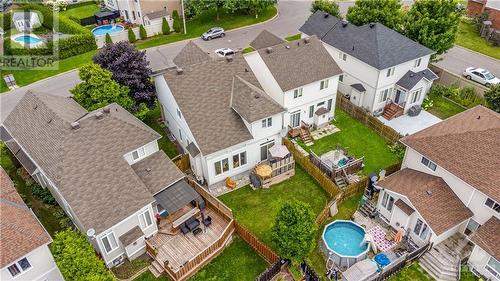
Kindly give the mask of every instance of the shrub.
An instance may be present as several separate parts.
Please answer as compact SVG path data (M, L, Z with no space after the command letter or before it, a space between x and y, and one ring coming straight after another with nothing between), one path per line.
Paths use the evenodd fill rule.
M173 24L173 28L175 32L179 33L181 31L181 27L180 18L178 13L177 10L175 10L172 12Z
M425 98L422 103L422 108L425 110L427 110L433 107L433 100L428 96L426 97Z
M163 17L162 22L162 32L165 36L166 35L170 33L170 27L165 17L164 19Z
M32 188L32 193L34 197L46 204L53 205L57 205L57 203L55 199L47 188L44 188L37 184L34 184Z
M109 33L106 33L105 38L105 43L108 44L112 44L113 42L111 37Z
M93 35L89 34L78 34L70 37L64 38L58 40L59 58L62 59L74 56L91 51L97 49L96 41Z
M133 43L137 41L136 35L135 34L132 28L131 28L129 29L128 30L128 39L130 43Z
M68 18L78 24L80 24L80 19L74 16L69 16Z
M431 88L429 95L434 96L443 96L465 107L469 108L480 104L485 105L485 99L476 94L474 88L470 87L460 88L456 86L447 86L438 84L434 84Z
M0 13L0 27L5 31L7 31L11 29L12 17L12 13L10 12L6 12L8 13Z
M142 39L146 39L147 37L147 33L143 25L140 25L139 30L140 38Z
M485 92L485 98L488 104L489 108L499 113L500 113L500 85L492 85L489 90Z
M320 10L338 18L342 18L339 8L338 4L335 1L331 0L314 0L312 3L310 11L313 13L317 11L318 10Z

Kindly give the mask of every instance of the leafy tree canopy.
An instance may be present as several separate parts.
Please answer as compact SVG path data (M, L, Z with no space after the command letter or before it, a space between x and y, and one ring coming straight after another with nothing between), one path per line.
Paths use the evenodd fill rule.
M119 84L112 79L112 73L109 71L102 68L96 64L88 64L83 66L79 70L79 78L83 81L75 86L71 91L75 100L87 110L91 111L115 102L117 103L127 110L131 110L133 105L133 101L128 94L128 88Z
M233 13L239 11L249 14L258 16L259 13L271 6L277 3L277 0L186 0L185 3L186 10L189 11L189 15L198 15L203 13L209 10L215 10L216 14L216 20L220 20L220 13L222 10Z
M318 10L319 10L323 11L329 14L338 18L342 18L342 16L340 13L339 7L337 3L333 0L315 0L312 2L311 9L312 14Z
M457 0L417 0L406 14L403 25L403 33L408 37L433 50L438 54L442 54L452 47L455 41L459 23L463 10L459 8Z
M348 21L358 26L360 26L369 23L380 23L392 29L399 29L403 16L403 12L401 8L401 4L399 0L357 0L354 6L349 7L346 17Z
M277 249L280 256L293 261L298 262L308 255L312 249L317 227L314 214L308 204L298 201L291 201L284 204L278 212L273 230L273 239L277 245Z
M485 92L485 98L488 104L489 108L490 108L498 113L500 113L500 86L498 83L497 85L493 85L489 87L491 88Z
M113 281L114 279L108 271L103 262L96 256L92 246L81 233L78 233L69 228L55 234L54 240L50 247L56 263L65 279L67 280L84 281Z

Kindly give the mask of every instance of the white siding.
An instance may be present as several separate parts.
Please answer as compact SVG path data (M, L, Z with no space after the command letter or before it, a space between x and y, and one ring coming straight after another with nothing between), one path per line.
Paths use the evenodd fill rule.
M283 105L284 103L284 99L283 92L279 85L276 81L257 51L246 54L244 56L246 61L250 67L255 76L265 92L275 100L278 104Z
M491 256L491 255L478 246L475 246L469 258L468 263L471 266L477 271L484 276L488 278L491 278L491 280L497 280L489 271L485 269L485 266L488 262Z
M145 145L134 150L135 151L139 149L144 149L145 155L141 157L136 160L133 159L132 152L134 151L129 152L124 155L125 160L127 161L129 165L131 165L144 159L156 152L159 151L157 140L154 141L149 143Z
M59 270L47 245L42 245L23 257L26 257L31 265L31 268L13 278L10 274L7 268L9 266L14 262L10 263L5 267L0 270L0 280L5 281L18 280L28 280L39 281L45 280L56 281L60 281L64 280Z

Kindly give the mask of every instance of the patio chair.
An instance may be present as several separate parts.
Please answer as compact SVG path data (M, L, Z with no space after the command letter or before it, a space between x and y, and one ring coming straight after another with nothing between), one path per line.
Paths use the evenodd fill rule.
M198 234L202 233L202 229L198 227L194 229L193 232L194 235L198 235Z
M180 228L181 228L181 232L185 235L191 231L183 224L182 224Z
M191 231L192 231L197 228L200 224L199 220L193 217L191 218L185 222L185 226Z
M13 89L18 88L16 81L13 75L14 74L7 74L9 75L4 75L3 78L5 82L9 89Z
M203 223L207 228L210 224L211 226L212 220L213 219L209 216L203 220Z

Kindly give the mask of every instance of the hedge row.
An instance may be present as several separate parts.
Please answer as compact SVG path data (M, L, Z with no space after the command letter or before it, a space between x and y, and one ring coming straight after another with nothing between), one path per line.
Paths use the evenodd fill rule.
M73 21L67 17L55 13L48 8L44 6L37 4L26 4L21 6L23 10L35 10L40 12L43 16L43 20L42 25L48 29L52 30L54 28L54 24L53 20L56 19L58 20L58 26L56 29L56 31L67 34L91 34L90 30L89 30Z
M7 31L11 29L12 17L12 13L10 12L6 12L8 13L0 13L0 21L1 25L0 27L5 31Z

